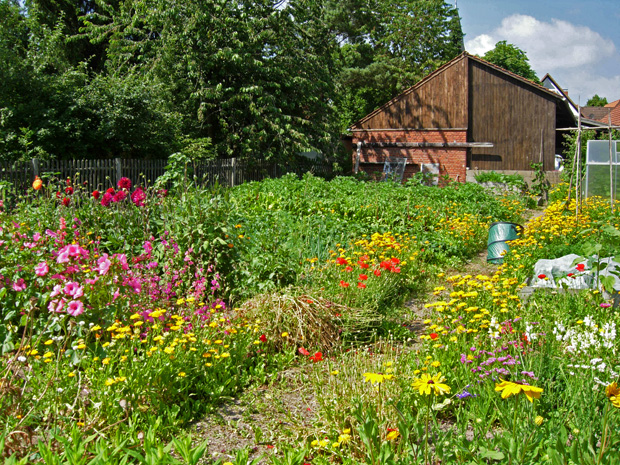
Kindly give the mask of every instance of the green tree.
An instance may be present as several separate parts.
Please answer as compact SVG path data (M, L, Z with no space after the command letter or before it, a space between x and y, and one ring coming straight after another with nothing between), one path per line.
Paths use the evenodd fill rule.
M372 0L368 1L352 0L341 2L326 0L325 19L340 45L337 57L339 73L337 77L338 98L337 103L343 129L401 92L463 51L463 35L457 10L442 0Z
M495 48L487 52L482 58L496 65L532 81L539 83L539 79L529 64L529 60L525 52L514 45L510 44L505 41L501 41L496 44Z
M586 106L592 106L603 107L609 103L605 97L601 97L597 94L594 95L594 96L587 101Z
M89 15L86 19L86 31L93 41L108 41L108 68L118 73L138 73L157 83L166 95L171 109L182 115L181 127L185 134L195 138L210 138L219 156L287 158L298 152L311 149L328 150L336 143L338 133L334 129L331 37L318 19L320 15L315 2L307 0L292 0L286 3L271 0L249 1L214 0L178 2L167 0L127 0L118 11L111 10L111 16Z

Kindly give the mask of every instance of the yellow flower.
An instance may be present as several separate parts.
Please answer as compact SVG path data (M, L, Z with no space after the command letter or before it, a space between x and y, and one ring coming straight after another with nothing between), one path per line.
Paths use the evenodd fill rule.
M364 382L369 382L374 385L375 384L379 384L383 382L385 380L389 380L393 378L393 375L386 375L378 373L364 373L363 375L365 378Z
M185 377L186 375L186 373L184 372L179 372L178 375L180 377Z
M537 426L541 426L544 420L544 418L540 415L536 417L534 421Z
M614 407L619 408L620 408L620 390L618 387L616 382L612 383L606 387L606 395L609 399Z
M288 332L284 332L280 335L284 338L287 338L289 336Z
M342 432L344 433L340 435L339 434L338 441L340 443L346 443L350 442L351 438L350 434Z
M105 358L102 360L102 364L107 365L108 365L111 359L109 358Z
M502 382L495 385L495 390L499 392L501 391L501 396L504 400L512 395L517 395L522 392L524 393L529 401L532 402L534 398L538 399L543 391L544 389L533 386L515 383L513 382L501 380Z
M432 392L436 395L449 394L451 388L447 385L443 383L445 380L440 373L432 376L424 372L421 377L414 380L413 385L414 389L419 390L420 395L430 395Z
M337 370L333 370L332 372L331 370L331 375L335 376L339 374L339 371Z
M399 435L399 431L395 430L393 431L391 431L387 434L386 439L389 441L395 440Z
M53 342L54 341L50 339L46 341L43 343L46 345L51 345Z

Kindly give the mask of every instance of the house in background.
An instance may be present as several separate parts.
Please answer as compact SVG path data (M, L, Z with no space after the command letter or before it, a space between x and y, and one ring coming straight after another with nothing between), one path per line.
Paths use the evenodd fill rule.
M469 173L479 170L532 174L531 162L542 162L544 171L554 171L555 155L559 150L556 128L575 126L575 115L568 101L556 92L503 69L480 58L464 52L416 84L351 126L354 170L372 173L381 172L387 157L406 158L405 179L423 170L435 171L456 181L465 182Z

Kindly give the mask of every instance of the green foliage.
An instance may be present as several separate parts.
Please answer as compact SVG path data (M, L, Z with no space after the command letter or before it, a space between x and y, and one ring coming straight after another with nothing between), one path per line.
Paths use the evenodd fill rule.
M594 106L603 107L607 105L608 103L607 98L603 97L601 97L597 94L596 94L588 100L586 104L586 106Z
M496 44L495 48L487 52L482 58L494 64L534 82L539 83L539 79L530 66L528 57L524 51L517 47L504 41L501 41Z
M497 183L503 183L512 186L516 187L521 190L525 190L527 186L522 176L518 174L514 174L510 175L493 171L486 171L475 175L475 178L478 183L490 182Z

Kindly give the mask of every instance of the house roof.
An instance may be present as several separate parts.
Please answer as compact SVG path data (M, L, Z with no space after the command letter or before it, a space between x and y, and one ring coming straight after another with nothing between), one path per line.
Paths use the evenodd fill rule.
M602 123L607 124L609 123L609 117L611 114L611 124L614 126L620 126L620 100L615 100L617 101L612 102L601 108L604 112L602 117L596 119Z
M586 106L581 108L581 113L582 117L592 120L598 121L603 118L607 119L607 116L609 112L608 108L596 106Z
M418 82L390 100L385 104L375 110L353 124L350 129L355 129L360 128L362 124L377 114L385 110L398 101L404 96L412 92L434 78L437 75L461 60L468 59L475 61L483 65L493 69L511 78L519 81L529 86L534 90L539 91L558 100L562 100L562 96L551 90L541 85L509 71L485 60L477 56L469 54L468 52L464 52L443 65L433 72L426 76Z
M548 72L541 81L544 87L549 89L553 91L562 96L563 99L573 114L576 119L579 113L577 105L572 100L568 95L565 89L562 88Z

